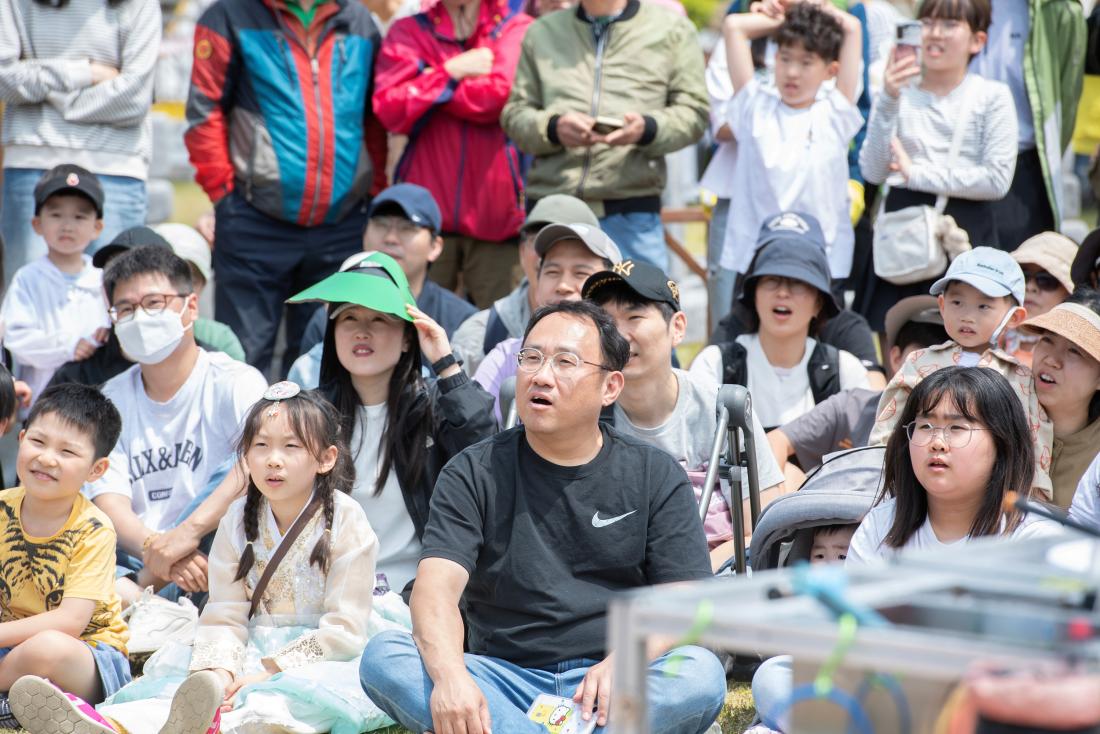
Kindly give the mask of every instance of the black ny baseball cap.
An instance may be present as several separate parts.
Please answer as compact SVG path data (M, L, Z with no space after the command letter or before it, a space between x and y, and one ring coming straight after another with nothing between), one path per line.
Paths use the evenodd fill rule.
M62 164L45 172L37 183L34 190L35 216L39 215L42 205L52 196L60 194L73 194L83 196L93 202L98 218L102 219L103 213L104 192L98 179L94 174L79 166L71 164Z
M625 260L615 264L611 270L603 271L594 274L587 279L582 288L582 298L590 300L596 299L600 290L616 283L624 283L640 297L649 301L667 303L676 311L681 310L679 299L679 286L658 267L642 261Z

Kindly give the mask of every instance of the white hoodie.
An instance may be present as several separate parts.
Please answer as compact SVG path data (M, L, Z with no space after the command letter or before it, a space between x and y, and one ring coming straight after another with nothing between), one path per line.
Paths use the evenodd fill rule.
M107 305L102 288L102 271L91 264L91 259L84 255L84 269L74 279L61 271L45 256L29 263L16 272L0 307L0 339L13 356L15 377L29 383L35 400L59 367L72 360L77 343L82 338L91 341L95 331L101 327L110 327Z

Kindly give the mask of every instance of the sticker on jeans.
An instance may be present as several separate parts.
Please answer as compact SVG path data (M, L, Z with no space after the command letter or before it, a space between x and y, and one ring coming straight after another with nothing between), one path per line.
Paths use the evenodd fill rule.
M552 734L590 734L594 731L596 724L595 714L587 722L582 719L580 705L567 698L545 694L540 694L534 701L528 712L528 718L534 722L542 725Z

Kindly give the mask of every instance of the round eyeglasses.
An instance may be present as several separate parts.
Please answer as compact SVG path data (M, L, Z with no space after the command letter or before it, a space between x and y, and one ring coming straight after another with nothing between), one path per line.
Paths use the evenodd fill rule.
M517 353L517 363L520 370L529 373L536 373L541 369L544 363L548 360L554 372L561 377L568 377L576 374L583 363L604 370L610 371L610 368L604 365L584 360L574 353L568 352L559 352L548 357L539 350L534 348L524 348Z
M990 429L969 426L964 424L954 424L940 427L927 422L912 422L904 426L910 443L919 447L928 446L939 432L945 444L952 448L962 448L970 444L973 431L981 431Z

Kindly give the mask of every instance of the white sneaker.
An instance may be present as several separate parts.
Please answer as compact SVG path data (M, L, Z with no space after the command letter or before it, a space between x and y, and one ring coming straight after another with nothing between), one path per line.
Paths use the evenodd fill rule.
M130 637L127 647L130 654L141 654L155 652L170 638L188 644L193 641L197 627L198 611L189 598L181 597L176 604L156 595L151 587L146 587L140 598L122 613L123 619L127 621L130 631Z
M225 691L222 678L215 672L207 670L193 673L187 677L174 694L168 719L158 734L218 734L220 727L219 709L223 701Z

